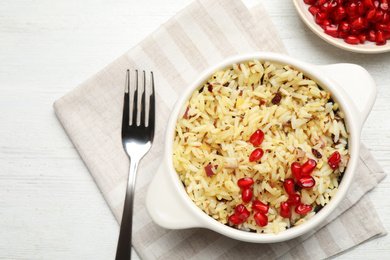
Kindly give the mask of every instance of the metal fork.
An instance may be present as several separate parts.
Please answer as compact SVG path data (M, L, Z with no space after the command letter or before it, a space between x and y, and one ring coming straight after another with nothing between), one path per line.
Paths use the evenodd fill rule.
M147 108L146 97L147 88L145 71L143 71L143 89L139 89L138 78L138 71L136 71L135 83L136 87L132 98L133 103L131 108L130 71L127 69L126 78L126 87L124 96L124 100L122 124L122 140L123 146L130 159L130 164L127 188L117 248L116 257L117 260L130 259L131 255L132 222L133 212L133 206L135 182L138 164L141 159L149 150L152 144L154 136L155 120L155 102L154 81L153 72L150 73L150 85L149 108ZM138 92L142 90L140 108L139 112Z

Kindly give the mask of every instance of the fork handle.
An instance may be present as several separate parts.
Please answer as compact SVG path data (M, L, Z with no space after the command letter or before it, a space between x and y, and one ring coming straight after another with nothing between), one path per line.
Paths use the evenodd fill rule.
M138 160L134 160L130 159L130 164L128 182L125 199L122 218L121 223L116 255L116 260L128 260L131 258L132 240L132 227L133 209L134 195L136 174L138 166Z

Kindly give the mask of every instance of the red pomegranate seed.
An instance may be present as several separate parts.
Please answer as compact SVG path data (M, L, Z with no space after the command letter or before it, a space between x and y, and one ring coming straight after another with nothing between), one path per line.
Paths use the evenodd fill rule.
M260 148L255 149L252 153L251 153L249 157L249 161L253 162L256 161L260 160L264 153L264 151Z
M358 37L354 35L348 35L345 39L344 38L345 42L350 44L355 45L359 43L360 42L359 37Z
M301 177L301 167L300 163L296 162L293 162L291 165L291 170L296 180L299 180Z
M356 2L357 6L357 12L359 16L360 14L360 16L365 14L366 12L366 8L362 2L360 1L358 1Z
M335 170L338 166L339 163L341 159L341 156L339 152L337 151L336 151L329 157L328 162L328 163L331 168L331 169Z
M333 17L335 21L341 21L345 18L347 13L346 12L345 8L344 7L339 5L333 12Z
M244 205L240 204L236 206L234 215L240 218L240 219L245 220L249 218L250 214L250 213L246 207Z
M381 0L380 2L380 6L379 4L380 9L384 11L388 11L389 9L389 4L388 0Z
M384 24L385 24L389 22L390 20L390 13L384 13L381 20L379 21Z
M364 43L365 42L367 38L366 34L362 33L358 35L360 42L360 43Z
M317 165L317 163L316 161L312 159L308 159L302 166L301 171L301 175L304 176L308 176L313 172Z
M269 206L265 204L258 200L254 200L252 203L252 208L255 212L259 212L265 214L268 212L269 208Z
M376 44L379 45L384 45L388 42L387 41L386 39L383 31L378 31L376 35Z
M295 206L300 204L301 202L301 198L299 194L292 194L294 195L290 196L288 200L286 201L289 206Z
M338 37L339 33L338 28L336 25L328 25L330 26L325 26L324 31L327 34L333 37Z
M374 23L378 21L377 18L378 20L379 15L375 9L371 9L366 13L365 17L367 21Z
M316 23L318 24L322 24L329 16L329 14L324 12L318 12L317 14L316 12L315 19Z
M250 202L252 200L253 196L253 191L249 188L247 188L243 190L242 193L242 201L246 204Z
M378 0L374 0L373 2L375 10L376 9L378 9L380 4Z
M374 9L375 7L372 0L362 0L363 5L367 8L370 9Z
M299 214L303 215L309 213L312 209L312 207L311 206L307 204L302 203L300 204L295 208L295 212L298 214Z
M320 6L320 7L323 12L327 12L327 13L331 12L335 10L338 4L336 4L338 3L332 0L330 0L326 2L321 5Z
M207 177L209 177L215 174L215 172L213 170L213 166L212 164L208 164L205 168L205 170Z
M263 227L267 225L268 223L268 218L264 213L258 212L255 214L254 215L254 219L257 225L261 227Z
M280 207L280 216L284 218L290 218L292 214L291 211L291 210L287 202L281 202Z
M314 16L318 13L321 12L320 8L316 7L317 6L312 6L308 8L309 12Z
M305 188L311 188L315 185L315 181L313 177L311 176L307 176L303 177L298 180L297 179L297 183L300 187Z
M327 27L332 25L332 22L328 19L325 20L319 25L324 29Z
M374 42L375 42L376 38L376 32L373 30L369 30L367 33L367 40Z
M264 135L263 131L259 129L260 130L256 130L251 136L249 141L255 146L260 146L264 139Z
M351 28L350 23L346 21L342 21L339 26L339 30L342 32L348 33L349 32Z
M351 28L355 30L360 30L364 28L365 28L366 24L366 20L362 17L358 17L354 19L351 23Z
M295 194L295 183L293 179L285 179L285 181L283 183L284 188L288 195L291 196Z
M357 2L350 2L346 4L346 9L347 15L351 16L349 17L354 17L358 16L358 7L356 3Z
M388 28L386 24L382 23L376 23L375 27L377 31L387 31Z
M305 3L309 5L315 4L317 0L304 0Z
M241 188L239 189L245 189L251 187L254 183L253 179L249 177L245 177L247 178L242 178L237 181L237 185Z
M238 225L242 223L243 221L244 220L238 217L233 214L233 216L232 214L229 218L229 222L230 220L234 225Z

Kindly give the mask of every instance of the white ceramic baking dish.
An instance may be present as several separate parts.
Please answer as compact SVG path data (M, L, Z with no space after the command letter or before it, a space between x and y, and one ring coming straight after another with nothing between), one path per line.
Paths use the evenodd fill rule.
M351 184L357 166L361 131L366 118L370 112L376 97L376 87L374 81L366 70L360 66L352 64L339 64L319 66L306 63L288 56L272 53L252 53L246 55L242 55L229 58L204 72L180 97L174 107L167 125L163 159L160 166L148 188L146 203L147 209L152 219L159 225L168 229L205 228L212 230L224 235L238 240L256 243L270 243L288 240L301 235L311 230L320 224L333 212L343 199ZM209 216L196 206L186 193L183 184L179 179L172 163L172 153L175 125L185 102L212 74L216 70L228 67L235 63L247 61L257 59L261 61L270 61L293 66L315 81L323 88L330 92L334 100L340 104L341 110L346 114L345 123L350 136L348 142L351 157L337 192L330 202L313 217L303 224L286 230L277 234L264 234L242 231L220 223Z

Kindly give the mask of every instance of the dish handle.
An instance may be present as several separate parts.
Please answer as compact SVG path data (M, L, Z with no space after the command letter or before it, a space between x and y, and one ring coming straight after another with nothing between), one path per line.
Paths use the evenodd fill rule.
M341 87L346 93L346 95L350 97L353 104L355 108L355 114L356 120L360 129L362 129L363 125L371 110L375 101L377 92L375 83L373 79L367 70L360 66L355 64L343 63L338 64L319 66L320 70L327 75Z
M159 167L148 188L146 199L146 208L152 220L160 226L169 229L182 229L198 227L202 226L199 219L194 216L188 208L188 204L180 193L176 186L175 180L171 180L172 176L170 176L169 169L168 160L164 157Z

